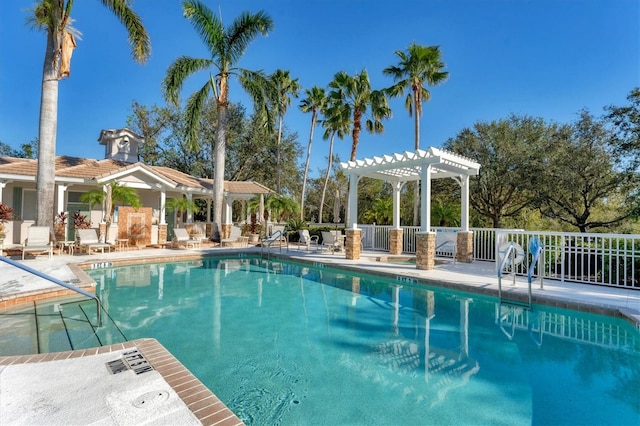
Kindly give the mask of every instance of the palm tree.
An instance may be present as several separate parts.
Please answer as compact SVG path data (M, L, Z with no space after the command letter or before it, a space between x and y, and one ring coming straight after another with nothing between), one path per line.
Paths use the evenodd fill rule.
M327 170L325 175L319 208L318 218L318 222L323 223L323 207L330 174L332 169L333 153L334 140L336 135L341 139L345 137L351 127L350 110L336 99L330 99L328 104L323 112L325 119L321 124L325 129L323 136L324 140L330 139L328 162Z
M268 78L272 86L273 96L272 102L276 111L278 122L277 145L277 159L276 163L277 175L277 194L281 193L281 143L283 120L287 110L291 103L291 96L298 98L298 91L301 87L298 82L298 79L291 79L288 71L278 69Z
M406 51L395 51L400 60L398 65L389 67L383 70L383 74L392 76L396 83L386 90L392 96L400 96L407 90L407 96L404 104L410 115L414 117L414 128L415 150L420 149L420 118L422 114L422 102L430 100L430 92L425 88L425 83L431 86L437 85L445 81L450 73L442 70L445 66L442 60L439 46L423 46L411 43ZM421 203L418 188L418 181L414 187L414 211L413 224L418 225L418 207Z
M350 76L343 71L339 72L334 76L334 80L328 86L333 89L328 96L346 106L352 116L352 145L350 161L355 161L356 157L357 148L362 127L362 119L367 116L367 111L369 117L365 121L365 127L368 132L373 133L383 133L384 127L381 120L391 116L391 111L388 105L388 101L384 91L372 90L367 71L363 70L358 74Z
M97 189L86 192L80 196L80 201L91 206L100 205L104 203L104 220L106 224L107 233L110 228L115 210L116 203L120 203L125 205L129 205L137 209L141 206L140 196L134 188L122 186L116 181L112 181L105 185L106 192L102 189ZM109 237L105 235L105 240Z
M29 21L33 27L46 32L47 39L43 69L39 123L37 185L38 198L36 206L36 223L41 226L52 226L54 218L55 156L58 107L58 84L59 80L70 75L69 64L72 50L75 45L75 37L78 33L71 25L72 21L71 14L74 0L39 0L34 9ZM130 7L130 0L101 0L102 4L110 10L126 29L134 60L139 63L144 63L150 54L151 50L150 39L140 19Z
M185 197L173 197L168 199L166 203L166 207L167 211L171 212L175 212L179 220L182 216L182 214L188 211L194 211L198 208L195 202Z
M319 114L324 108L327 100L324 89L314 85L312 88L305 91L307 97L301 101L300 108L305 113L311 112L311 125L308 145L307 149L305 165L302 188L300 205L301 213L301 220L304 220L304 205L310 158L314 130L317 124Z
M333 89L328 96L334 100L342 104L347 108L352 116L352 145L350 161L355 161L359 139L362 128L362 118L368 116L365 121L365 129L370 133L383 133L384 127L381 120L391 116L391 112L385 92L380 90L372 90L367 71L363 70L358 74L350 76L343 71L337 73L328 86ZM349 222L350 208L348 196L345 208L345 223ZM350 183L348 183L348 193L350 189Z
M188 0L183 3L184 15L193 25L209 52L211 58L195 58L184 56L177 59L169 68L163 82L163 89L166 100L177 107L179 103L179 94L186 79L197 72L213 68L204 85L189 97L185 108L188 144L194 150L199 144L197 138L201 112L210 93L215 97L218 113L214 160L214 224L211 238L215 241L219 241L221 232L226 150L227 110L229 103L229 80L232 75L236 75L241 85L255 100L259 109L267 113L263 106L264 89L267 85L266 79L261 73L239 68L236 65L243 55L250 42L260 34L265 35L273 28L273 21L263 10L253 14L245 12L235 19L229 28L225 28L222 22L207 6L196 0Z

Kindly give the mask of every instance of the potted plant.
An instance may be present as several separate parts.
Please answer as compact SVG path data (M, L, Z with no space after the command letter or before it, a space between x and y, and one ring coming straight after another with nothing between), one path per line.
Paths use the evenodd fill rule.
M57 241L66 241L66 227L68 216L66 212L62 211L54 217L54 234Z
M13 220L13 209L5 204L0 203L0 240L4 240L5 236L6 236L5 231L5 223L9 221Z
M257 217L257 213L253 212L251 215L250 232L249 237L249 241L247 241L251 244L257 244L259 240L260 235L258 231Z

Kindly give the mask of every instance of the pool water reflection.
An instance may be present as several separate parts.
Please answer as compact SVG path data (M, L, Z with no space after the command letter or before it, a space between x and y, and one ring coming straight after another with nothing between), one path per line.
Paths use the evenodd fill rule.
M187 262L141 265L86 271L96 280L102 301L129 339L154 336L241 418L249 424L636 424L640 413L640 333L631 325L618 319L538 306L532 310L497 304L497 300L468 293L398 283L391 280L299 264L253 259L224 259L213 258Z

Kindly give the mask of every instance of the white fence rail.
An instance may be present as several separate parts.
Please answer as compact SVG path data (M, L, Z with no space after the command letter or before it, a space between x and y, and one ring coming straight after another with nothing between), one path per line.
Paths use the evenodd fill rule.
M537 267L534 272L537 277L541 273L543 278L636 289L640 290L640 235L622 234L578 233L530 231L485 228L472 228L474 239L474 260L495 261L500 244L509 241L517 242L524 250L527 260L517 267L516 274L526 276L529 256L528 249L530 238L538 237L544 246L543 259L543 271L539 271ZM362 230L364 250L389 251L389 231L391 226L359 225ZM405 253L414 254L416 245L416 234L421 227L403 227L403 249ZM433 232L458 232L458 228L432 227ZM449 251L435 254L439 256L449 256L453 254Z

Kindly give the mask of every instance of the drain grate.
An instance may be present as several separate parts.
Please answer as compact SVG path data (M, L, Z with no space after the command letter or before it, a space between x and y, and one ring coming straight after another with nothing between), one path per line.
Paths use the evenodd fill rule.
M106 363L107 368L111 374L117 374L125 371L132 370L137 375L145 373L154 370L150 363L146 359L143 354L136 349L134 349L122 353L123 357Z

